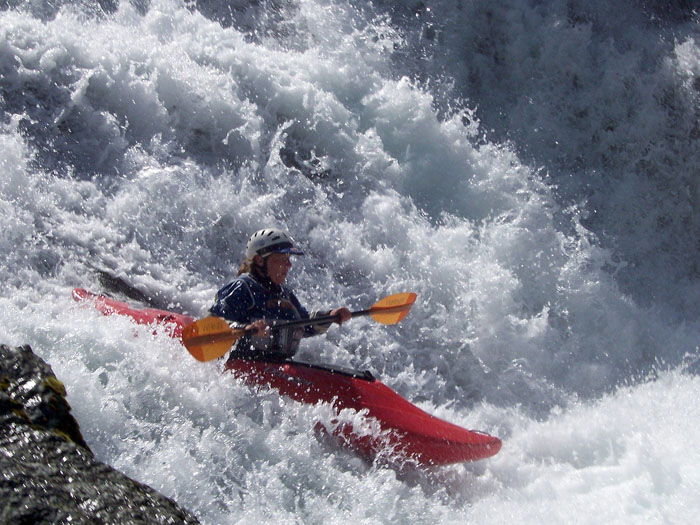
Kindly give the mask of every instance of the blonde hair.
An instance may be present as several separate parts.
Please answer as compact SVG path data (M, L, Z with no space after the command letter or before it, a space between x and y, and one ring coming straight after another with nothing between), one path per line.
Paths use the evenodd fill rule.
M250 273L254 265L254 257L249 257L251 258L246 258L241 264L239 267L238 274L236 275L240 275L244 273Z

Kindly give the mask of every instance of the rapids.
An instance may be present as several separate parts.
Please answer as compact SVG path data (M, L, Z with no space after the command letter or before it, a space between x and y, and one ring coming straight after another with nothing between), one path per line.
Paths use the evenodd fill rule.
M85 438L99 459L173 498L206 523L317 523L690 522L699 512L700 455L697 451L700 341L700 22L688 2L524 0L497 2L426 0L121 1L9 0L0 6L0 343L32 346L63 382ZM285 227L306 251L291 270L291 284L306 306L364 308L390 292L415 291L420 296L409 317L394 327L358 319L304 343L300 358L370 370L402 395L438 417L503 438L503 450L490 460L432 470L404 471L366 462L315 437L313 421L332 417L328 406L302 406L268 391L254 391L220 374L222 363L197 363L168 336L76 305L69 296L74 286L100 290L96 269L113 272L171 309L204 316L217 288L234 275L248 234L269 224Z

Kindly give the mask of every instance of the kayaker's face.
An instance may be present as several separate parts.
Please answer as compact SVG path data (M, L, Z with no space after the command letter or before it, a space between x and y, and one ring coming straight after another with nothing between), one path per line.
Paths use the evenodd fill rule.
M273 253L267 257L267 270L268 278L274 283L280 285L285 281L287 274L291 268L292 265L289 254Z

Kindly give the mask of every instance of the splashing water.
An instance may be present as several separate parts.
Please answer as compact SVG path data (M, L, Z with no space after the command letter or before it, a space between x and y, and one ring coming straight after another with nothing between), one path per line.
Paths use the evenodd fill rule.
M555 521L689 521L697 512L699 458L690 440L697 432L700 226L697 169L698 23L690 11L625 2L622 17L605 3L508 1L496 7L464 2L346 2L315 0L252 3L154 1L149 3L15 2L0 13L0 276L0 341L33 346L64 382L86 439L100 459L177 500L206 523L263 522L348 523ZM219 363L195 364L178 344L162 334L76 306L69 298L73 286L100 289L95 269L109 270L178 311L203 316L217 288L234 274L248 233L272 224L289 229L308 254L292 269L291 284L308 307L365 307L391 292L416 291L420 300L400 326L380 327L359 319L305 343L300 358L370 369L397 392L444 419L503 437L504 449L490 460L431 471L401 472L363 461L314 437L314 421L331 419L328 406L302 406L269 392L252 390L219 373Z

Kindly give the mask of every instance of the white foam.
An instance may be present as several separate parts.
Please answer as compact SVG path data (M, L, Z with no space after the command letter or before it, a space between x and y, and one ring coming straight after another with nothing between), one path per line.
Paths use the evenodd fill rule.
M91 17L67 8L45 23L17 10L0 12L5 117L0 134L0 342L32 345L66 384L73 409L96 456L179 501L206 522L494 522L683 521L698 511L691 494L697 484L698 459L691 442L697 417L698 287L690 273L668 284L668 295L639 298L665 284L653 269L664 257L630 274L621 255L586 228L585 201L564 209L560 187L520 158L521 145L487 138L473 110L443 111L445 91L428 92L400 69L420 56L400 58L407 40L377 8L310 0L287 6L249 35L211 21L174 1L158 0L142 15L125 2L113 16ZM401 394L447 420L504 437L504 448L494 459L427 472L400 472L364 462L316 437L313 422L332 420L328 407L301 406L270 392L252 390L220 374L218 363L197 364L168 336L78 306L69 298L72 287L100 288L93 268L108 269L176 308L203 316L217 288L234 274L248 233L271 223L289 229L308 255L295 260L290 282L310 309L345 305L361 310L391 292L414 291L420 295L410 315L400 325L383 327L367 319L357 319L305 344L300 357L370 369ZM567 43L558 55L541 59L552 68L563 67L562 56L582 59L577 43L597 38L593 33L557 26L554 33L512 20L509 50L524 59L534 42ZM678 89L691 89L699 67L695 40L684 39L667 60L680 71ZM551 104L515 105L509 121L526 130L535 110L577 103L567 89L554 82L547 90ZM484 110L510 102L519 84L490 79L488 64L481 64ZM619 94L615 66L634 67L636 56L610 52L599 56L608 75L588 95ZM561 128L555 114L537 113L548 133L567 132L564 157L575 155L576 128ZM665 232L645 218L632 238L657 246ZM619 204L639 190L602 179L594 189L601 196L609 188ZM532 151L552 153L533 130L519 135ZM602 223L629 222L632 211L610 209ZM528 65L515 61L506 78L523 79ZM653 96L640 102L652 116L662 113ZM630 134L651 140L642 121ZM676 205L664 199L652 218ZM520 14L537 20L536 11L520 5ZM646 78L669 81L660 69ZM469 18L457 17L473 37ZM454 77L469 73L455 62Z

